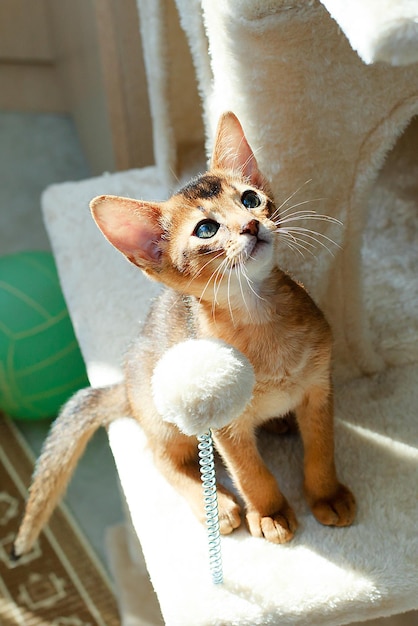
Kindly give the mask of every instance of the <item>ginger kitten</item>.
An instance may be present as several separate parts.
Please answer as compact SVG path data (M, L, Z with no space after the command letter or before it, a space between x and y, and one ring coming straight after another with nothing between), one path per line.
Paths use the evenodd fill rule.
M106 388L81 390L65 405L51 429L35 470L24 517L14 545L15 558L29 551L68 482L76 464L94 430L127 413L141 424L160 470L170 483L185 497L200 521L205 519L197 457L197 441L161 419L154 406L150 383L155 365L166 349L185 338L216 337L230 343L247 356L254 368L256 380L252 402L238 419L214 433L215 443L245 503L245 515L250 534L279 544L291 540L298 524L293 511L257 450L256 429L274 419L283 420L293 411L304 445L304 492L315 518L324 525L341 526L352 524L356 504L350 490L338 481L334 460L333 395L330 370L332 342L330 329L322 314L305 290L276 265L277 249L282 243L277 212L268 184L261 172L236 116L226 112L219 122L209 171L189 183L165 202L156 203L111 196L99 196L91 202L92 215L106 239L151 278L166 284L166 288L154 302L140 336L134 341L126 358L124 382ZM241 510L233 495L221 486L218 493L221 533L228 534L241 524Z

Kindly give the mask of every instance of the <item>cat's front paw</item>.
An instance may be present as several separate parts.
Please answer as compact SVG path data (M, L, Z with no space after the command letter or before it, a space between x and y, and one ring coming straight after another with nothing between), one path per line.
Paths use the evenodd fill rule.
M337 490L332 496L324 498L320 498L310 503L312 513L319 522L325 525L343 527L351 525L354 521L356 510L356 504L354 496L346 486L339 484Z
M218 491L218 509L220 532L223 536L231 533L241 525L241 508L229 494Z
M298 525L298 523L294 513L290 506L286 503L280 510L270 515L263 515L256 511L249 511L247 514L247 522L251 535L255 537L263 537L273 543L281 544L289 542L293 537Z

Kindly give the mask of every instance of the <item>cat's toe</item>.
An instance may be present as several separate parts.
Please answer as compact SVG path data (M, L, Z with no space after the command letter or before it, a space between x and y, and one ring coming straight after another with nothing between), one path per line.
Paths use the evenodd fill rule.
M247 513L247 522L251 534L256 537L263 537L272 543L283 544L289 542L293 537L298 525L298 523L292 509L287 505L270 516L264 516L254 511Z
M335 494L328 498L317 499L311 506L312 512L317 520L324 525L343 527L351 525L354 521L356 510L356 504L354 496L348 488L340 484Z

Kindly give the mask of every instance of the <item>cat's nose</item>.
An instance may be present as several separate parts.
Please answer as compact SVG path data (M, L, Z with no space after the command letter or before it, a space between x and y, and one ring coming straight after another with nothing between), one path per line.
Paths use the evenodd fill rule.
M259 226L260 222L256 219L253 219L241 227L240 234L249 234L254 236L258 236Z

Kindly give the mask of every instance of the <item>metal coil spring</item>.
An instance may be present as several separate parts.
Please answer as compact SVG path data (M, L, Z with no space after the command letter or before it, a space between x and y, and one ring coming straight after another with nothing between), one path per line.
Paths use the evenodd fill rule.
M213 450L213 443L211 430L198 437L199 460L202 484L208 536L209 554L209 564L213 582L215 584L222 584L223 580L222 563L220 540L220 532L218 508L215 469Z

